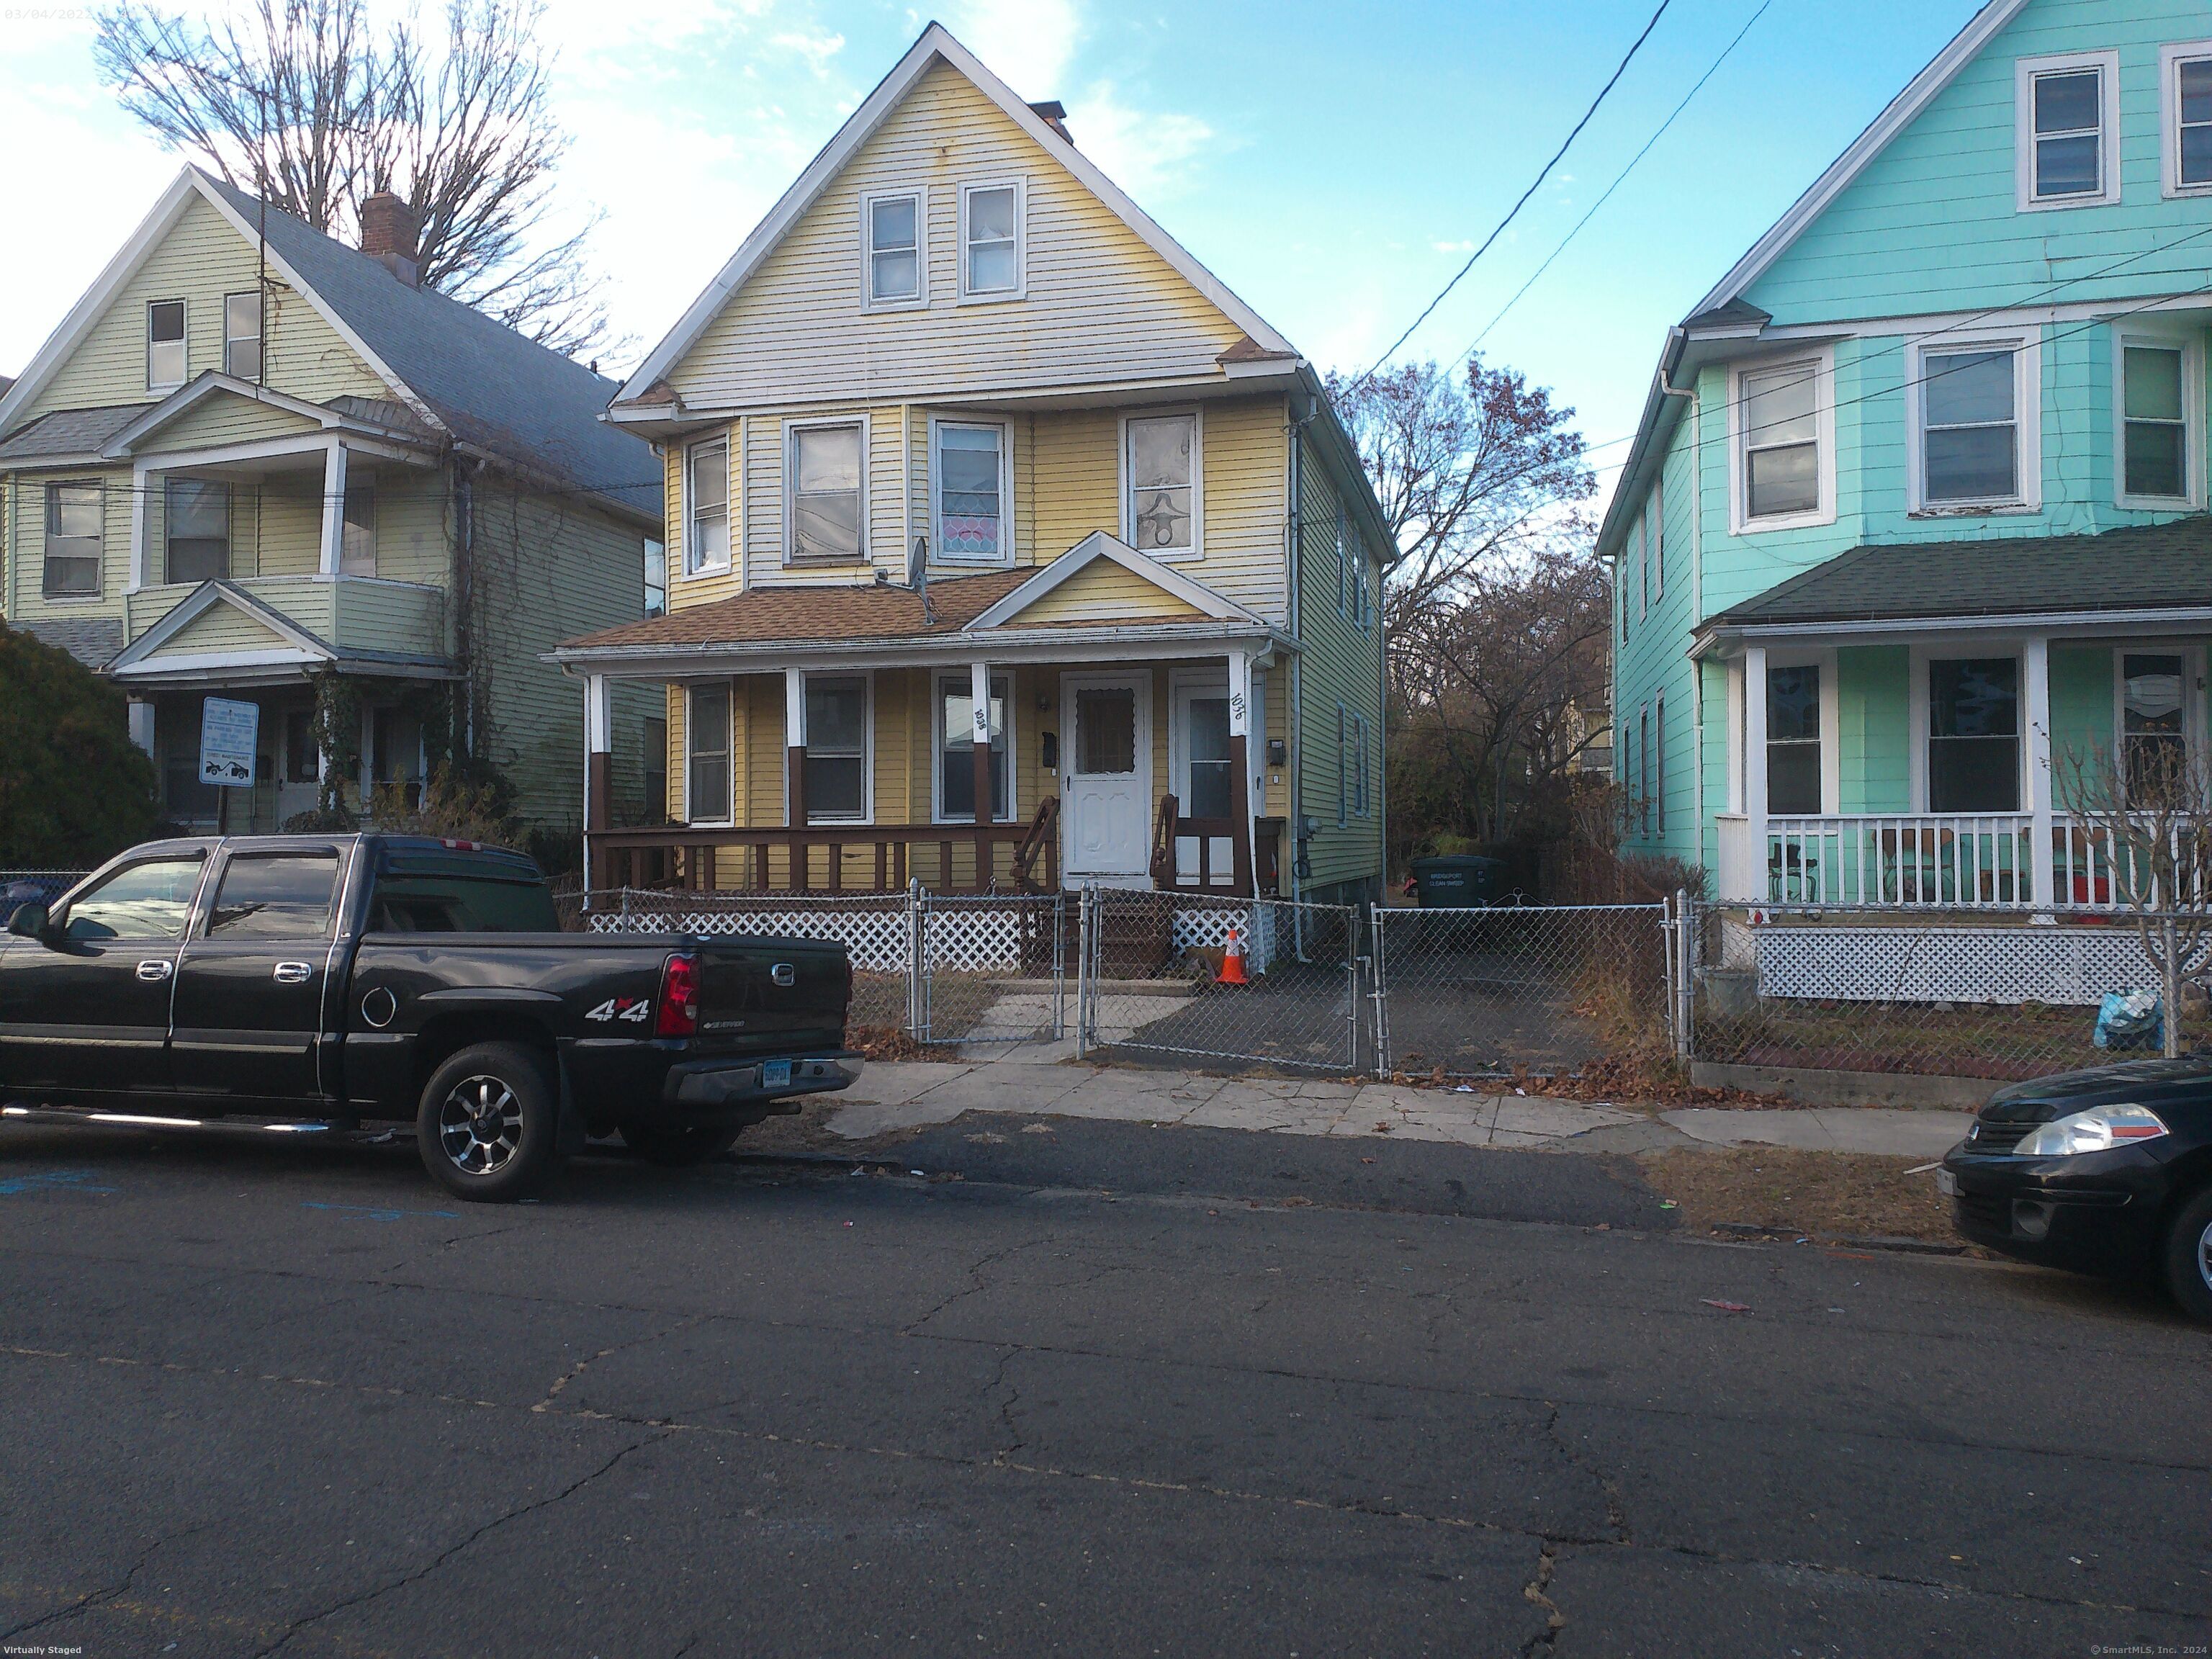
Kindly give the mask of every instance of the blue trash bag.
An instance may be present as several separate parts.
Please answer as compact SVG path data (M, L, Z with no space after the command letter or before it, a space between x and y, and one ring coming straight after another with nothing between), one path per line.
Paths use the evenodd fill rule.
M2109 993L2102 997L2093 1034L2093 1045L2100 1049L2164 1048L2163 1011L2159 993L2142 989L2124 994Z

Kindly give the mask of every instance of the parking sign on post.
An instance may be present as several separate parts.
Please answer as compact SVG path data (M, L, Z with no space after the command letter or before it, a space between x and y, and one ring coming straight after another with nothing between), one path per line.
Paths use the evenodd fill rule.
M199 775L201 783L223 787L250 788L254 785L258 733L258 704L210 697L204 702Z

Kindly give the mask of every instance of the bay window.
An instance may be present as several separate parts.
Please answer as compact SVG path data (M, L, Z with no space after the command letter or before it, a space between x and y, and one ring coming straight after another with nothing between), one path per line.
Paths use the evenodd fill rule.
M2021 406L2032 401L2021 397L2015 360L2033 349L2008 346L1926 351L1918 354L1919 376L1921 505L1930 507L1966 504L2013 504L2024 499Z
M1929 660L1929 728L1926 768L1929 811L1938 813L2014 812L2019 810L2021 795L2019 662L2015 658L1949 659Z
M975 799L974 768L975 726L971 677L964 672L939 677L939 817L945 821L966 822L974 820ZM989 687L989 762L992 820L1005 822L1012 818L1008 767L1010 744L1007 720L1010 686L1007 676L992 674Z
M2181 504L2190 496L2188 364L2180 345L2127 341L2121 349L2121 492L2123 498L2141 498L2164 505Z
M731 541L728 507L728 451L726 442L721 441L693 446L686 454L686 572L691 574L726 568L730 562Z
M936 543L939 559L947 562L1003 563L1010 551L1006 529L1007 442L1006 428L999 425L945 422L935 425Z
M789 516L785 556L790 561L854 561L864 557L862 427L857 423L790 428L787 459Z
M865 676L807 676L805 685L805 746L803 773L806 815L808 823L862 822L867 818L866 757L867 753L868 681Z
M172 477L165 482L166 578L171 583L192 582L229 576L230 489L227 483L196 478Z

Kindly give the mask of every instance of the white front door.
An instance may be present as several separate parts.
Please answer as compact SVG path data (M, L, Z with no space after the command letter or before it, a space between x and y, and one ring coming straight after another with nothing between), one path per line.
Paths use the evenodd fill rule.
M1146 876L1149 867L1151 802L1150 675L1140 673L1064 676L1061 702L1066 738L1063 759L1064 872L1072 882L1090 879L1121 882Z

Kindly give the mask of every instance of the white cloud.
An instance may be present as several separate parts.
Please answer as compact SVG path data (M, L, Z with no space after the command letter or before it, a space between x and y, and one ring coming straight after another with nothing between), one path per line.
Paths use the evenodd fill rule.
M1113 82L1101 81L1067 102L1069 126L1079 146L1131 195L1141 200L1163 198L1176 194L1188 178L1192 161L1215 143L1215 131L1198 117L1142 110L1123 100Z
M1435 240L1431 245L1433 250L1440 253L1472 253L1479 244L1469 238L1455 240Z
M949 10L946 27L1024 100L1039 100L1065 96L1064 81L1077 49L1087 29L1075 0L964 0Z

